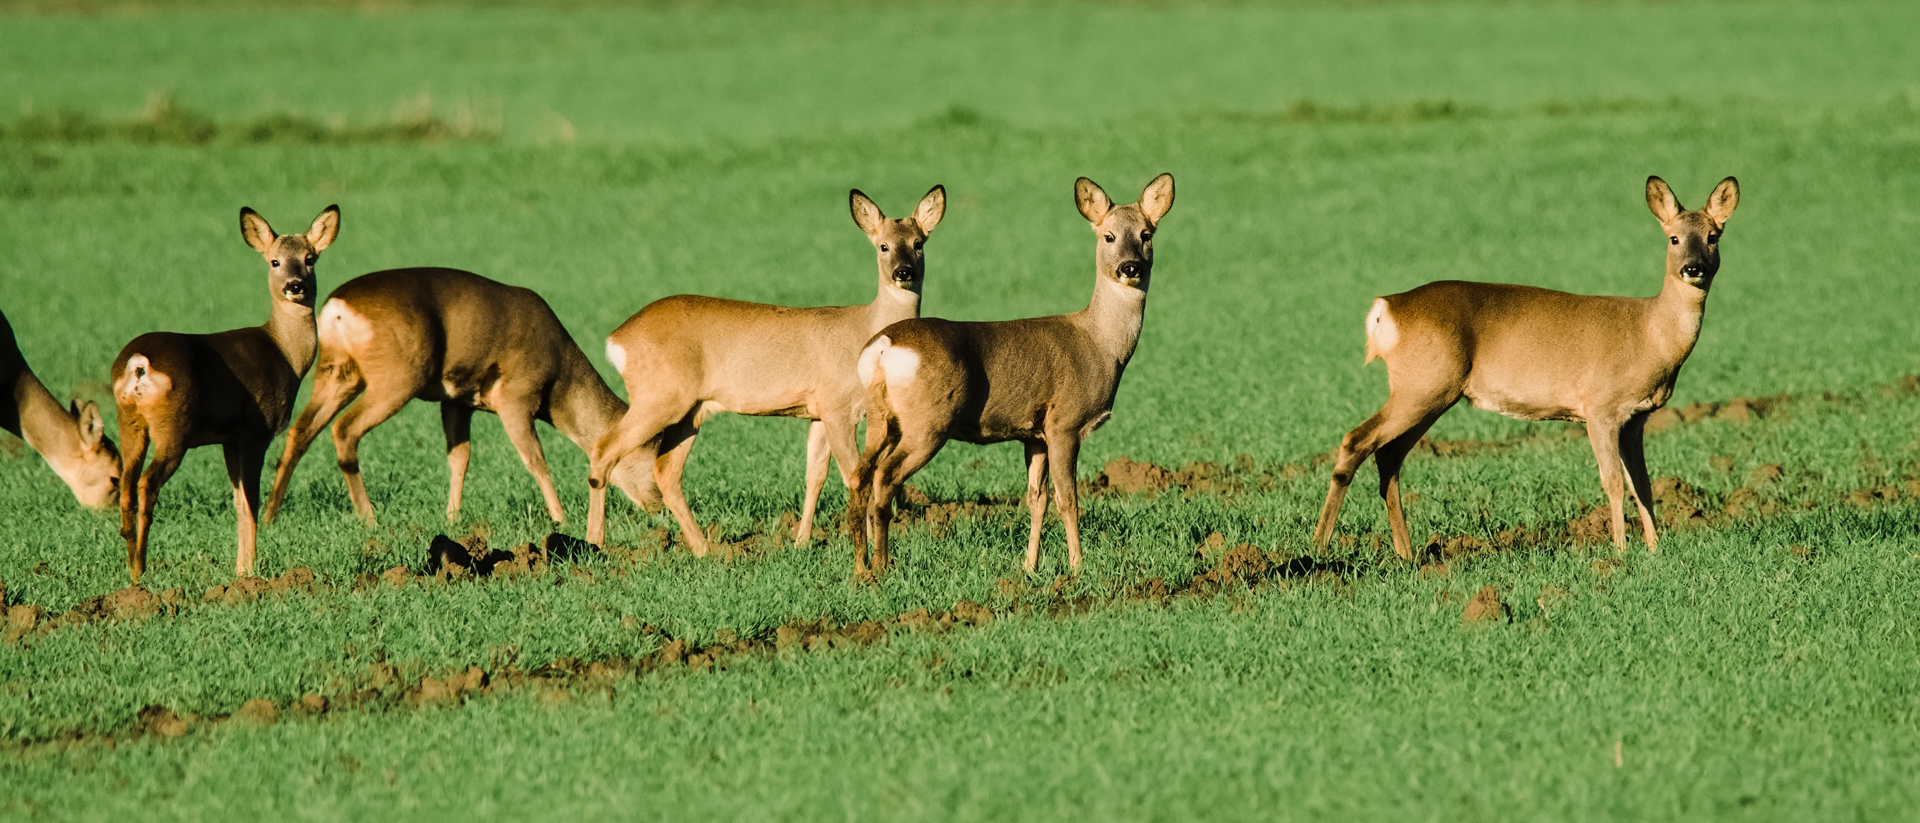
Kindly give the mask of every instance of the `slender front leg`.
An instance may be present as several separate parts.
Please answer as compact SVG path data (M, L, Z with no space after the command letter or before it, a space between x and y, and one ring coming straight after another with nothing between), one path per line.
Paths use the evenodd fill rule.
M497 410L508 437L514 446L524 465L536 481L545 502L551 519L557 524L564 524L565 516L552 481L542 446L537 436L532 412L526 409L507 407Z
M1587 424L1589 438L1596 458L1601 484L1609 503L1611 534L1617 551L1625 551L1625 531L1623 501L1622 457L1619 450L1621 426L1618 422L1590 419Z
M828 426L824 420L813 420L809 425L807 444L805 488L802 513L793 533L793 544L802 547L809 545L819 496L825 484L832 454L828 446Z
M1047 504L1046 485L1047 473L1047 445L1045 440L1023 441L1028 477L1026 499L1031 514L1030 533L1023 566L1029 574L1033 573L1038 563L1044 515Z
M234 502L238 525L238 547L235 570L236 577L252 576L255 567L257 530L256 513L259 508L260 475L267 444L243 441L223 445L223 455L234 495Z
M1621 459L1631 486L1643 528L1643 535L1650 552L1657 552L1657 538L1651 486L1645 462L1643 440L1645 422L1648 414L1643 412L1629 419L1621 429L1619 438Z
M121 535L127 546L128 567L133 581L136 585L144 571L144 545L140 542L141 530L139 525L140 511L138 489L143 488L146 482L142 472L148 446L148 432L146 424L124 405L120 410L121 419L120 430L122 474L118 491L121 517Z
M1078 522L1076 465L1080 441L1077 433L1063 432L1050 434L1046 442L1051 470L1055 503L1064 526L1068 548L1070 569L1077 574L1081 566L1082 556ZM1037 568L1037 552L1030 553L1027 571L1031 575Z
M684 469L699 430L694 423L698 413L697 409L681 422L667 428L661 437L660 450L655 462L654 477L666 505L682 529L683 535L695 557L704 557L708 551L708 545L703 531L690 509L682 483Z
M443 401L440 408L447 449L447 457L450 473L450 487L446 513L449 522L457 519L462 505L464 478L468 468L471 450L470 431L474 408L455 401Z

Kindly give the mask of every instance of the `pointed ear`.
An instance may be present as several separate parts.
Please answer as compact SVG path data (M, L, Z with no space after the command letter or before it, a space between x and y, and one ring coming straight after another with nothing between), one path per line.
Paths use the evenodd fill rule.
M1710 196L1704 211L1717 223L1724 224L1737 206L1739 195L1737 179L1730 176L1721 181Z
M1162 173L1146 186L1140 198L1139 205L1149 221L1157 225L1170 209L1174 200L1174 178L1168 173Z
M90 451L98 447L104 435L104 421L95 403L91 401L80 402L76 401L73 408L84 448Z
M922 231L930 234L943 217L946 206L946 194L943 185L935 185L922 199L916 209L914 219Z
M336 239L340 224L340 211L338 205L330 205L317 216L305 236L316 252L326 249Z
M269 251L274 240L277 236L266 220L251 208L243 207L240 212L240 223L243 240L258 252L264 255Z
M1650 176L1647 181L1646 196L1650 210L1663 225L1671 221L1684 210L1666 182L1658 176Z
M851 189L850 194L850 210L855 223L870 237L875 236L879 231L882 221L886 219L882 211L871 199L858 189Z
M1076 179L1075 190L1078 209L1089 222L1096 225L1102 222L1107 214L1113 207L1112 201L1098 184L1085 177Z

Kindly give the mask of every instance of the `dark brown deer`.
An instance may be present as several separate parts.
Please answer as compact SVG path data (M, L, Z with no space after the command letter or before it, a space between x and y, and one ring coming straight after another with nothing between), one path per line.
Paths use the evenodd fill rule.
M923 197L912 217L887 219L875 203L857 189L850 192L851 215L876 249L879 272L878 294L872 304L842 307L793 308L690 295L667 297L643 308L608 337L608 359L620 370L632 405L627 415L597 446L590 469L589 542L604 542L604 477L616 460L635 459L654 464L654 480L695 556L705 556L706 540L687 503L680 479L702 421L722 410L747 415L800 417L810 420L805 499L793 540L802 546L809 541L819 493L826 479L830 456L840 464L843 480L850 485L857 429L867 397L850 369L859 348L878 330L898 320L918 316L925 270L923 243L945 213L945 188L936 185Z
M1390 395L1381 409L1343 438L1314 540L1323 549L1332 535L1343 498L1356 470L1371 455L1375 457L1396 553L1405 560L1414 557L1399 493L1399 473L1406 456L1432 424L1463 396L1477 407L1524 420L1584 421L1610 508L1612 538L1617 549L1625 549L1622 468L1630 480L1648 549L1658 547L1643 448L1643 428L1647 415L1670 400L1680 369L1698 340L1707 294L1720 267L1719 239L1739 199L1737 180L1729 176L1714 189L1703 210L1685 211L1663 179L1648 178L1646 200L1668 239L1665 279L1658 295L1648 298L1578 295L1527 286L1455 281L1434 282L1408 292L1376 299L1365 321L1367 363L1378 357L1386 362Z
M1152 236L1174 201L1174 177L1163 173L1148 184L1137 202L1116 207L1100 187L1084 177L1076 181L1076 203L1095 234L1095 285L1088 308L1071 314L998 322L955 322L930 318L901 321L885 328L862 349L855 369L867 390L868 430L850 493L848 518L853 527L856 576L878 575L886 571L893 500L901 485L935 456L948 439L983 444L1018 440L1025 446L1031 526L1024 565L1029 575L1037 570L1049 463L1057 509L1064 525L1071 568L1081 567L1075 464L1082 439L1109 419L1119 383L1140 335L1153 262ZM871 524L874 562L869 570L866 533Z
M266 325L211 334L149 333L137 337L122 350L111 368L122 444L121 531L128 548L129 570L136 584L144 572L156 498L190 447L221 444L238 516L237 576L253 574L260 475L266 450L290 416L300 382L313 361L316 344L314 305L317 258L337 237L340 221L338 206L328 206L304 234L276 235L264 218L247 207L240 211L241 236L269 263L270 314ZM153 462L141 470L151 444Z
M494 412L542 494L550 516L557 524L565 519L534 424L545 420L586 451L626 412L626 404L610 391L544 299L529 289L506 285L470 272L444 268L413 268L368 273L337 287L321 307L318 322L319 356L311 398L291 427L266 508L266 520L274 519L295 467L317 434L332 421L336 457L356 513L371 525L376 517L360 474L358 445L364 436L415 399L439 403L451 476L446 515L457 519L471 450L470 425L475 410ZM613 480L636 503L649 502L651 490L644 471L629 471L624 463Z
M105 425L97 407L92 401L76 401L63 408L26 363L7 318L0 312L0 390L0 428L26 441L67 485L77 500L87 508L103 509L115 504L121 462L113 441L104 437Z

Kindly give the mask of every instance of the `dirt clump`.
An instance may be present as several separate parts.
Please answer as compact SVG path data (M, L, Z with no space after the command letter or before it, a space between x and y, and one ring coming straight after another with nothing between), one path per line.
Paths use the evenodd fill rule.
M1130 600L1143 600L1163 603L1170 599L1172 593L1162 577L1153 576L1134 584L1127 589L1126 597Z
M957 601L953 608L952 613L956 621L962 621L976 627L986 626L994 621L994 613L986 607L971 600L964 600Z
M232 719L258 726L271 726L279 721L279 708L269 700L256 698L244 702L235 712Z
M1203 596L1217 592L1235 583L1249 587L1259 584L1274 564L1265 552L1252 545L1242 543L1224 551L1213 567L1195 577L1188 588L1195 593Z
M1156 493L1173 485L1173 475L1164 468L1149 462L1136 461L1126 456L1120 456L1108 462L1094 481L1094 488L1128 494Z
M1775 463L1776 464L1765 464L1755 468L1749 475L1747 484L1755 486L1764 485L1776 482L1782 478L1784 474L1783 465Z
M8 643L15 643L34 631L40 624L44 609L40 606L32 604L20 604L9 607L7 611L7 623L4 640Z
M176 738L184 736L190 730L191 720L177 716L170 708L158 705L150 705L145 707L138 713L131 732L136 736L152 736L164 738Z
M325 713L329 707L329 699L317 693L309 692L289 706L289 711L298 716L317 716Z
M1484 585L1467 604L1462 614L1462 621L1467 624L1482 623L1506 622L1511 620L1511 612L1501 600L1498 590L1493 585Z

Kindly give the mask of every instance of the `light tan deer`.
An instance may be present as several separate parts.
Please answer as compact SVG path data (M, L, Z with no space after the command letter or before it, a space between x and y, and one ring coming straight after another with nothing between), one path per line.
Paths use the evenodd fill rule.
M885 328L861 350L855 370L868 392L868 434L849 496L848 518L853 527L856 577L883 574L889 561L888 542L893 500L901 485L935 456L948 439L983 444L1019 440L1025 447L1031 525L1024 566L1029 575L1037 570L1049 463L1057 509L1064 526L1071 568L1081 567L1075 464L1082 439L1109 419L1119 383L1140 334L1153 261L1152 235L1174 201L1174 177L1163 173L1146 186L1137 203L1115 206L1100 187L1084 177L1076 181L1077 206L1095 233L1095 287L1088 307L1072 314L998 322L955 322L930 318L899 322ZM866 533L871 523L874 563L869 570Z
M332 421L335 450L356 513L371 525L376 517L358 467L358 446L365 433L389 419L414 398L439 403L450 471L447 518L458 518L471 449L470 428L474 410L496 412L522 461L537 483L555 523L565 520L535 428L535 420L546 420L586 451L626 412L626 404L610 391L544 299L529 289L506 285L467 271L443 268L413 268L374 272L357 277L335 289L322 306L318 321L319 356L311 398L291 427L265 511L270 522L278 511L294 468L318 433ZM646 500L650 491L644 474L621 465L614 480L636 504Z
M1314 540L1321 549L1328 543L1353 474L1370 454L1375 457L1396 553L1405 560L1414 557L1399 493L1399 474L1404 458L1430 426L1463 396L1477 407L1519 419L1584 421L1610 508L1612 537L1617 550L1625 547L1622 467L1631 481L1647 546L1658 547L1643 449L1643 428L1647 415L1669 401L1681 367L1698 340L1707 293L1720 266L1718 240L1738 201L1738 182L1729 176L1715 188L1703 210L1686 211L1663 179L1648 178L1646 199L1669 241L1665 278L1659 295L1649 298L1578 295L1526 286L1453 281L1434 282L1408 292L1376 299L1365 321L1367 362L1380 357L1387 365L1390 396L1381 409L1343 438Z
M923 243L942 218L946 203L944 187L936 185L924 196L911 217L889 220L872 200L857 189L849 193L852 217L874 245L880 272L876 300L862 306L793 308L690 295L667 297L645 307L608 336L607 357L622 374L632 407L592 452L588 542L604 543L604 479L610 466L632 453L654 464L654 480L695 556L705 556L706 540L685 499L680 479L701 423L712 414L723 411L762 416L809 418L805 499L793 539L804 546L810 539L817 503L831 459L838 461L844 482L851 484L857 425L864 412L865 395L850 369L859 348L878 330L901 319L918 317L925 270Z
M121 533L127 544L129 569L136 584L144 572L155 502L163 485L178 468L188 448L221 444L238 517L237 576L253 574L260 475L267 447L290 416L300 382L313 361L316 344L314 302L317 258L337 237L340 221L338 206L328 206L304 234L276 235L263 217L246 207L239 212L242 237L269 262L270 312L266 325L211 334L149 333L137 337L120 352L111 370L122 446ZM150 443L154 460L142 472Z
M63 408L26 363L7 318L0 312L0 386L7 390L0 398L0 428L26 441L67 485L78 501L87 508L103 509L114 504L121 460L112 441L104 437L105 425L95 403L77 401Z

